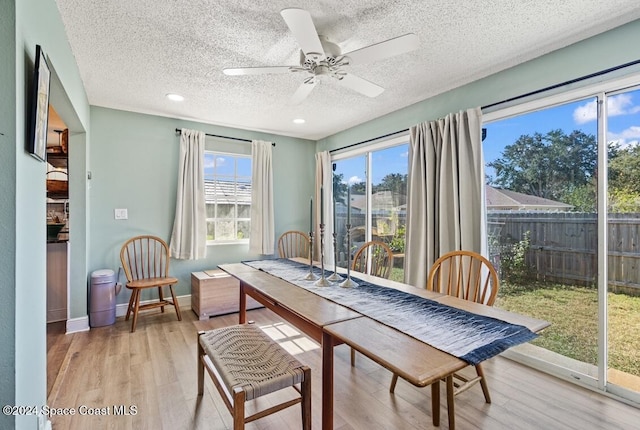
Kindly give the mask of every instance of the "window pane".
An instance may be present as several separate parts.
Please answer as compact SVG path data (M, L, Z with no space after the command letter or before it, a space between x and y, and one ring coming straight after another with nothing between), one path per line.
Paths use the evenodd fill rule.
M333 178L336 218L336 224L335 228L338 253L338 266L347 267L359 245L365 242L365 229L364 224L366 205L364 191L366 183L364 178L366 177L366 156L360 156L352 158L336 161ZM347 252L347 221L350 217L351 233L351 252ZM347 196L350 195L350 202Z
M552 324L529 344L517 348L527 353L571 370L573 375L585 374L597 378L598 320L597 260L598 256L597 239L596 177L597 169L597 99L590 98L513 117L486 125L487 132L483 147L487 167L486 208L490 258L499 273L500 285L495 306L548 321Z
M204 175L205 181L208 180L213 180L214 174L215 157L213 153L207 152L205 152L204 159Z
M214 218L215 216L215 204L206 204L206 217L209 218Z
M371 181L371 223L372 239L384 242L389 245L394 254L393 267L390 278L399 281L404 281L403 261L404 255L406 215L406 196L408 165L408 145L404 144L371 153L372 160L370 173Z
M250 212L251 206L246 204L238 204L238 218L250 218Z
M236 175L239 176L244 176L250 178L251 178L251 159L249 158L238 158L237 161L237 170Z
M215 240L235 240L236 238L235 225L235 221L216 221L215 226L216 226L215 231Z
M235 167L234 158L231 156L227 156L219 154L215 156L215 175L222 176L233 176L235 172Z
M607 100L607 109L606 133L610 150L608 158L608 284L607 311L608 367L607 372L608 382L640 393L640 329L640 288L640 253L638 249L638 237L640 227L640 89L609 96Z
M238 221L238 226L237 239L247 239L249 238L250 228L250 221Z
M217 218L234 218L235 214L235 205L231 204L220 204L218 205L217 206Z
M216 223L207 221L207 240L214 240L216 239L215 234L215 224Z

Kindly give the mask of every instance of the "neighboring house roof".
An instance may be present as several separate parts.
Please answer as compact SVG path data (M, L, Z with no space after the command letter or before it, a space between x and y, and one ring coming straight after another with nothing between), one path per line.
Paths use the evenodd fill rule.
M556 210L563 211L572 209L573 206L560 202L548 199L503 189L495 188L487 185L485 186L486 194L486 203L487 209L492 210Z
M571 210L573 206L560 202L503 189L496 188L486 185L486 204L488 210ZM251 200L251 183L241 184L236 187L235 182L230 181L205 179L205 199L207 203L228 203L232 204L236 202L250 204ZM406 210L406 204L397 207L393 207L393 197L390 191L383 191L375 194L373 204L376 208L389 211L396 210ZM351 194L351 207L353 213L364 212L366 208L366 195ZM346 213L346 205L336 202L337 213Z
M236 188L236 183L232 181L217 180L205 179L205 199L206 203L232 204L236 202L240 203L251 204L251 183L239 184Z
M398 209L398 202L407 200L403 197L391 191L386 190L377 192L372 195L372 207L374 212L389 213ZM362 194L351 194L351 205L352 209L357 209L363 212L366 210L366 195Z

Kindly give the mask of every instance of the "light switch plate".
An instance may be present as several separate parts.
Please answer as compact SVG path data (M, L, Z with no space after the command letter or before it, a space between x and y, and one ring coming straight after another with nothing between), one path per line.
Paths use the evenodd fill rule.
M126 208L122 208L120 209L115 209L114 212L114 216L116 220L121 220L128 219L128 212Z

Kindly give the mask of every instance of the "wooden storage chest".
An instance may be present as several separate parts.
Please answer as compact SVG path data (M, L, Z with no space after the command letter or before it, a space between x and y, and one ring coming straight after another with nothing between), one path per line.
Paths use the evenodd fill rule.
M239 281L221 270L217 269L191 273L191 308L201 320L207 319L212 316L220 315L237 312L239 311ZM247 310L262 307L260 303L247 296Z

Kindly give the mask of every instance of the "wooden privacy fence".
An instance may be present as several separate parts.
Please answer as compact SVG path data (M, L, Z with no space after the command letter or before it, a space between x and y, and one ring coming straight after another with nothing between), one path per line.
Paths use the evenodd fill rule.
M526 253L526 261L537 279L577 285L596 286L597 278L597 215L592 213L488 211L489 253L499 270L501 252L513 244L524 239L526 232L529 232L530 247ZM609 214L608 229L608 282L610 291L624 292L636 295L640 294L640 213L623 213L621 214Z

